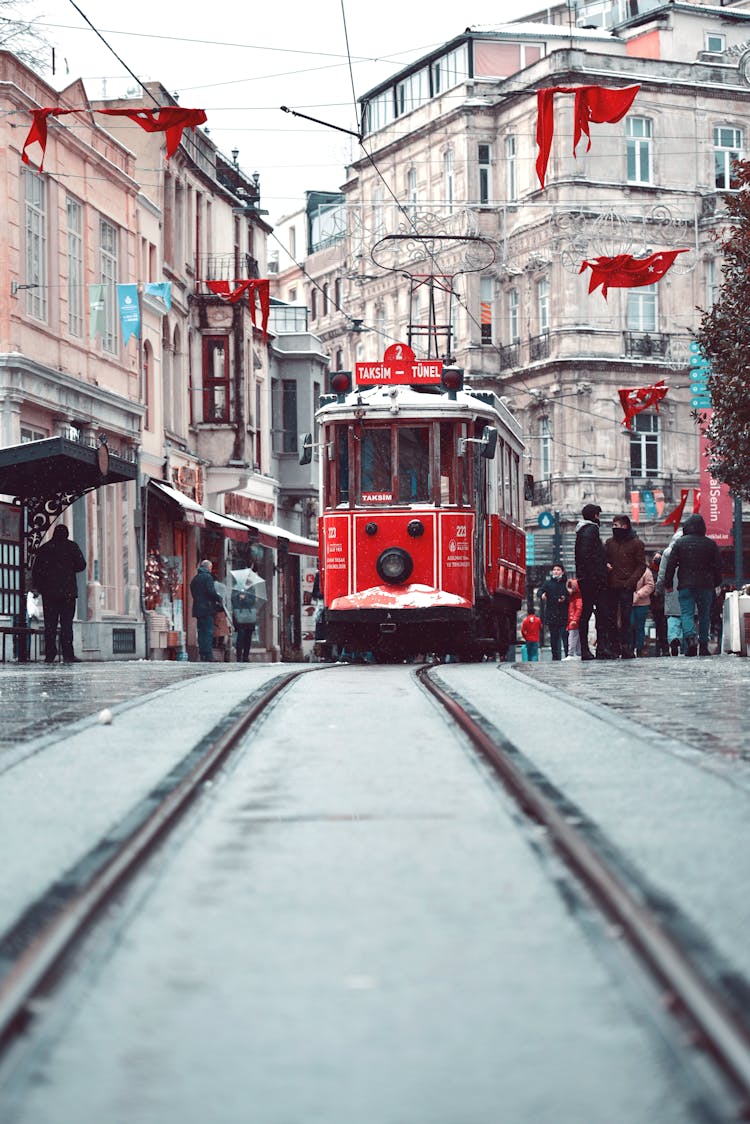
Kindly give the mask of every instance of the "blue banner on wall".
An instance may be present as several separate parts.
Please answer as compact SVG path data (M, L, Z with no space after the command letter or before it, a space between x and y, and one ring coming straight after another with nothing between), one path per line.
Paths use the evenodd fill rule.
M140 336L140 310L137 286L133 284L118 284L117 289L119 313L122 329L123 345L126 345L131 335Z

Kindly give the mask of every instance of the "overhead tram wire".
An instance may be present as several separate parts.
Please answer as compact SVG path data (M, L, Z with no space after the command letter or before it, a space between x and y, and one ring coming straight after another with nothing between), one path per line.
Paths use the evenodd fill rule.
M155 96L137 76L118 54L75 2L75 0L70 0L71 5L79 14L107 48L114 56L141 88L152 100L159 107L161 107Z

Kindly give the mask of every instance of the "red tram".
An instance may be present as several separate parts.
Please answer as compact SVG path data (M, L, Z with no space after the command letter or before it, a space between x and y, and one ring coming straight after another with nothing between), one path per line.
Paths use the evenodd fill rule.
M320 574L326 644L372 653L377 661L399 660L416 654L453 655L465 661L496 653L502 657L515 636L517 613L525 593L525 543L522 514L523 480L521 427L495 395L464 388L462 372L433 361L415 363L407 345L395 345L385 353L401 363L357 364L357 387L352 390L350 374L342 372L332 375L333 393L322 397L316 415L320 436ZM311 455L312 441L306 438L304 459Z

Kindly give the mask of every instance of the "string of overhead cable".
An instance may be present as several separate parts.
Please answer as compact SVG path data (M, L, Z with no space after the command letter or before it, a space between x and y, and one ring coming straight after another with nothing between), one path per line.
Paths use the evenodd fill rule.
M158 107L159 103L153 94L123 60L75 2L75 0L70 0L71 5L79 14L107 48L124 68L127 72L153 101Z

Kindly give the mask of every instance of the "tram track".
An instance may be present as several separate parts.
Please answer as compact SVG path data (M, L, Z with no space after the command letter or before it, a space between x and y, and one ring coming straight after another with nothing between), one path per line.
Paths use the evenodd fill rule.
M446 690L436 682L429 666L416 671L416 678L447 712L498 777L526 817L544 828L552 845L609 921L615 925L642 967L661 989L664 1005L686 1033L687 1041L710 1057L728 1080L737 1102L737 1119L750 1120L750 1026L747 1015L748 983L724 966L717 967L715 951L705 949L708 942L670 902L656 906L654 893L631 867L624 878L619 868L628 864L612 862L590 838L594 832L580 830L583 818L534 766L530 766L519 750L455 691Z
M308 667L274 677L237 706L202 740L78 862L25 909L21 916L0 938L0 1057L33 1016L35 1002L49 984L63 969L67 957L86 934L93 921L114 894L143 867L165 835L198 796L204 786L246 736L261 714L296 680L314 669Z

